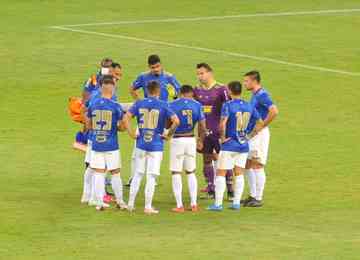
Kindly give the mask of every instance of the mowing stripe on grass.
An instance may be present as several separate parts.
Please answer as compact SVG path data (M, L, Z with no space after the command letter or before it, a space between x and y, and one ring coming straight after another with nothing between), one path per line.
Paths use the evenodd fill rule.
M302 64L290 62L285 61L266 57L262 57L233 52L223 50L200 47L174 43L155 40L152 40L135 37L123 35L105 33L85 30L70 28L59 26L53 26L50 28L60 30L74 32L85 34L101 36L120 39L129 40L151 44L155 45L159 45L177 48L180 48L204 52L218 54L235 57L245 58L259 61L272 63L301 68L311 70L325 72L333 73L351 76L360 76L360 72L351 72L342 70L326 68L322 67Z

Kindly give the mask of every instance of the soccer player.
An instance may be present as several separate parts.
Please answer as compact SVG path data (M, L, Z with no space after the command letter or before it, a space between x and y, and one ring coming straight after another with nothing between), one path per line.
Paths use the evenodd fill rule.
M240 81L233 81L228 84L232 100L227 102L223 105L221 113L220 128L221 149L220 150L217 169L215 185L215 204L209 206L207 210L216 211L221 211L223 208L223 196L225 191L226 181L225 179L226 171L233 169L235 177L234 194L233 204L229 208L236 210L240 209L240 201L244 187L244 174L249 148L247 136L250 131L249 126L260 130L262 126L262 122L258 113L255 108L248 103L241 99L242 87Z
M96 205L95 196L94 171L89 166L91 158L91 149L92 145L91 136L91 130L86 132L87 139L88 137L87 144L85 155L85 168L83 186L83 194L81 200L82 203L87 203L90 205ZM99 86L104 76L111 78L114 81L115 87L113 90L113 94L111 98L113 101L117 102L116 90L116 86L118 82L122 76L122 66L118 63L113 62L110 66L109 72L108 72L111 76L102 75L97 84ZM101 91L97 85L97 89L93 89L88 100L85 104L84 113L86 115L88 107L98 99L101 98Z
M170 103L170 107L175 113L180 120L180 124L177 128L173 137L170 142L170 170L172 173L172 183L173 191L176 201L176 208L171 209L173 212L180 213L184 212L184 208L182 198L182 178L181 173L185 170L187 177L191 203L191 209L194 213L198 211L197 200L197 180L195 175L196 167L196 151L197 145L195 137L194 130L198 122L198 132L200 136L197 147L202 148L206 129L205 118L203 113L201 104L193 99L193 88L189 85L183 85L180 90L180 98Z
M250 102L256 109L264 122L264 128L249 141L250 149L246 173L248 180L250 195L244 202L244 206L253 207L261 207L263 204L263 195L266 179L264 168L266 164L268 152L270 137L269 125L279 113L277 107L273 102L268 92L261 86L261 77L259 71L250 71L244 75L244 84L247 90L252 91L252 97Z
M83 86L84 92L85 92L89 95L95 90L99 88L100 84L101 77L105 75L109 75L110 73L110 68L113 62L114 61L110 58L104 58L100 63L100 69L97 73L93 75L85 82Z
M152 207L152 201L155 189L156 177L160 175L160 169L163 153L164 139L167 140L174 134L176 128L179 124L179 120L170 108L168 103L159 99L161 92L161 87L158 81L150 81L147 87L148 98L142 100L138 100L126 113L124 122L129 134L136 139L135 162L135 173L130 188L128 206L128 211L133 211L135 201L143 176L146 175L145 198L145 206L144 213L149 214L156 214L160 212ZM130 127L130 119L136 117L139 131L137 135ZM164 134L165 125L169 120L171 123L167 134Z
M179 92L180 86L181 86L174 75L164 70L159 56L155 54L148 56L148 65L149 71L140 74L135 80L132 84L129 89L130 95L136 100L140 100L140 95L139 90L142 89L144 97L148 97L147 85L151 81L158 81L160 85L160 94L159 98L167 103L170 98L171 100L176 98ZM131 176L127 185L128 187L134 174L135 150L135 146L132 153L131 168Z
M206 63L200 63L196 65L197 75L200 85L194 89L195 99L202 104L205 116L208 132L204 140L204 148L199 152L203 153L203 172L208 184L207 188L203 191L207 192L212 198L214 195L214 166L217 159L217 156L220 150L219 137L219 127L221 108L224 103L230 99L227 87L221 84L217 83L215 79L214 80L213 69ZM230 199L233 195L231 181L232 183L232 171L230 170L226 173L227 178L228 196Z
M90 167L95 171L94 177L96 204L96 210L102 210L110 205L103 203L103 198L105 194L105 174L108 170L112 175L111 184L112 182L112 188L115 194L117 207L124 210L127 206L123 200L122 182L120 176L120 171L121 165L119 148L117 130L126 130L122 121L123 117L123 111L120 105L112 100L113 94L114 96L115 84L112 76L104 76L102 80L101 91L101 97L95 100L90 106L87 111L87 127L92 130L91 139L92 143L90 163Z

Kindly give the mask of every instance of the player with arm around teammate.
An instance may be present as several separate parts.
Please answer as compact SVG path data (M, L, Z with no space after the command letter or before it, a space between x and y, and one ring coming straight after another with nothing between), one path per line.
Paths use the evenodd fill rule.
M126 113L124 122L130 136L136 139L135 160L135 173L132 181L130 187L128 206L128 211L134 211L135 200L143 177L146 176L145 195L145 203L144 214L156 214L160 212L152 207L152 201L155 190L156 177L160 175L160 170L164 146L164 139L168 140L174 133L179 124L179 120L175 114L170 108L168 103L159 99L160 93L160 84L156 81L152 81L148 83L147 89L149 96L142 100L138 100ZM138 128L138 134L130 128L130 120L134 117L136 117ZM170 120L171 124L166 135L164 135L165 124Z
M180 90L180 98L170 103L170 108L172 109L179 119L180 123L176 130L174 135L170 142L170 170L172 174L172 185L173 191L176 201L176 208L173 208L172 211L178 213L184 212L184 208L182 198L182 178L181 173L185 170L187 177L191 203L191 209L194 213L198 211L197 198L197 180L195 175L196 167L196 151L197 145L194 131L197 124L198 124L198 128L199 138L198 147L202 149L206 128L205 121L205 117L203 113L201 104L193 99L193 88L189 85L183 85Z
M87 128L92 130L91 140L92 142L92 146L90 160L90 166L94 172L94 180L96 204L96 210L102 210L110 206L102 201L105 194L105 174L107 171L111 173L112 177L111 181L113 190L115 194L117 206L121 209L128 208L123 199L122 182L120 176L121 161L117 134L118 130L125 130L125 125L123 122L123 111L120 105L112 100L112 97L114 93L115 84L112 76L103 76L101 88L101 96L90 105L87 111Z
M252 131L249 127L253 126L259 131L262 127L262 122L258 113L249 103L241 99L241 95L242 87L240 81L234 81L229 83L228 87L229 87L232 100L225 103L222 107L220 125L220 131L221 147L217 164L217 170L215 184L215 203L209 206L207 210L216 211L223 211L223 196L225 191L226 185L225 175L227 170L233 169L235 177L234 192L234 198L230 208L236 210L240 209L240 201L244 187L244 174L249 148L247 135Z

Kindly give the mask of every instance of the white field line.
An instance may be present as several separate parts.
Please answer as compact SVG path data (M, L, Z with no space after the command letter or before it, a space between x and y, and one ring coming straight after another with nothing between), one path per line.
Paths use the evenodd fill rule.
M146 43L154 45L158 45L176 48L188 49L197 51L230 56L240 58L244 58L249 59L266 62L284 65L288 66L301 68L310 70L340 74L352 76L360 76L360 72L352 72L341 70L333 69L322 67L303 64L290 62L285 61L271 58L244 54L222 50L187 45L174 43L155 40L152 40L135 37L123 35L105 33L85 30L70 28L63 27L59 26L54 26L50 28L60 30L74 32L85 34L101 36L105 37L121 39L134 41Z
M135 24L158 23L185 22L194 21L216 20L233 19L241 18L262 17L266 17L297 16L312 15L331 14L335 14L360 12L360 9L335 9L331 10L324 10L302 11L286 12L264 13L245 14L222 16L193 17L187 18L186 17L180 18L168 18L160 19L138 20L119 21L109 22L89 23L77 24L65 25L53 26L56 27L76 27L91 26L114 25L124 25Z

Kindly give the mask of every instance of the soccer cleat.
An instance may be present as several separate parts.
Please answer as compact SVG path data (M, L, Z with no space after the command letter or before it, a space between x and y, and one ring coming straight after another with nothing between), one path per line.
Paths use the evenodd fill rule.
M221 205L218 206L214 204L213 204L209 206L208 205L207 210L212 211L222 211L223 210L223 206Z
M259 200L254 199L254 200L251 201L246 204L247 207L261 207L263 206L263 202Z
M90 202L89 201L88 196L84 195L82 195L81 202L82 204L86 204Z
M96 208L97 211L101 211L105 210L105 209L110 207L110 205L105 203L100 204L102 205L97 205Z
M102 206L96 206L96 210L99 211L103 211L105 208Z
M116 203L116 208L121 209L119 210L124 210L128 208L127 204L123 201L119 202L121 203Z
M105 203L110 203L112 200L112 196L107 194L105 196L104 194L103 201Z
M148 209L145 208L144 211L145 214L149 215L158 214L159 212L159 211L152 208Z
M197 205L193 205L192 207L191 205L191 211L194 212L199 212L200 210L200 209Z
M173 208L172 211L172 212L177 213L184 213L185 211L184 207L175 207L177 208Z
M241 204L244 206L247 206L248 203L254 200L257 200L253 197L250 196L244 200L241 200L240 203Z
M236 210L240 210L241 204L236 204L232 203L229 207L229 209Z

